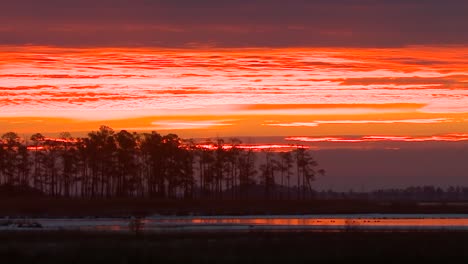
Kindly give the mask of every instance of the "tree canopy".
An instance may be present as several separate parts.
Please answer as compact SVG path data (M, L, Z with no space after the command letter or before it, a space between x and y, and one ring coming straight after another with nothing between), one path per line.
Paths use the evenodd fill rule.
M174 134L162 135L156 132L142 134L123 130L117 132L106 126L101 126L99 130L90 132L86 137L73 138L69 132L61 133L58 138L48 138L39 133L33 134L28 141L20 138L15 132L4 133L0 141L0 185L13 186L27 186L50 196L99 197L107 198L116 197L147 197L181 199L206 198L244 198L254 186L263 186L263 195L267 198L286 199L291 197L293 189L295 198L307 198L312 192L312 183L317 175L324 173L308 149L298 147L288 152L256 151L242 147L242 142L237 139L219 139L198 144L193 140L185 140ZM291 187L292 177L297 180L296 185Z

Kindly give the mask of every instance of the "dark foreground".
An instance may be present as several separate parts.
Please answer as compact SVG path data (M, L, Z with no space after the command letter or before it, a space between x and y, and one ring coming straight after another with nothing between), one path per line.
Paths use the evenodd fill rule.
M196 200L169 200L147 199L80 199L39 197L41 198L18 197L10 198L0 198L0 217L86 217L90 216L103 217L127 217L133 215L139 215L143 216L156 214L165 215L276 215L325 214L366 214L371 213L394 214L463 214L468 212L468 202L416 202L412 201L388 202L365 200L230 200L218 199Z
M65 232L4 232L0 233L0 258L3 263L84 263L88 264L95 263L292 263L297 263L318 261L318 263L332 262L353 263L432 263L436 262L445 263L456 260L468 260L468 233L464 232L364 232L350 231L337 233L315 232L283 232L217 233L144 234L139 235L127 234Z

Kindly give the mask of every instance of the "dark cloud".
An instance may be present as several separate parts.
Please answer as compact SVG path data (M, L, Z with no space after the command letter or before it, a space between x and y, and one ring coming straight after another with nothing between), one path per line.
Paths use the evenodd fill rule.
M263 46L397 46L417 44L468 44L468 35L466 31L468 24L468 2L453 0L442 1L390 0L379 1L373 0L352 1L334 0L325 1L293 0L240 0L236 1L220 0L158 0L73 0L18 0L2 3L0 11L0 44L37 44L83 46L164 46L175 47L205 45L228 47Z

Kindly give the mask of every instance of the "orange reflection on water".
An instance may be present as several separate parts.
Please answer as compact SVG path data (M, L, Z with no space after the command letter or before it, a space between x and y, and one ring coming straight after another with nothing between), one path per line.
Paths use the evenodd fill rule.
M167 222L182 222L200 225L254 225L277 226L333 226L337 227L356 226L378 226L382 227L387 226L419 226L423 227L440 226L468 226L468 219L464 218L400 218L396 219L376 218L197 218L193 219L172 219Z

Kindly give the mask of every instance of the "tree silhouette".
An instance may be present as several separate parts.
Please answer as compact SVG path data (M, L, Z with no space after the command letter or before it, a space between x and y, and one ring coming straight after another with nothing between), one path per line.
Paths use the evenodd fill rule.
M233 200L238 196L238 191L236 187L238 183L239 179L239 170L240 172L239 163L239 158L242 150L238 147L241 143L240 139L234 138L230 138L230 144L231 148L227 151L226 156L226 164L225 162L226 170L226 189L231 191L230 195Z
M276 161L273 154L270 149L266 151L264 151L265 155L265 163L260 166L260 169L262 177L262 182L264 186L265 194L265 196L268 200L270 197L271 189L274 188L275 184L275 173L278 168L276 165Z
M289 199L291 198L290 191L290 182L292 175L293 163L294 161L291 152L283 152L281 153L280 154L280 166L281 176L281 185L284 186L284 177L286 177L287 197Z
M318 164L312 156L310 151L305 148L301 147L296 149L295 152L298 186L298 197L306 198L306 191L310 191L312 194L312 183L315 179L318 174L325 174L325 172L322 168L317 170Z
M17 185L19 182L20 170L21 170L20 166L24 160L24 157L21 157L21 155L27 155L24 150L20 151L22 145L20 144L19 137L16 133L12 132L8 132L1 137L4 147L3 161L2 167L3 173L3 183L10 185Z
M250 148L249 150L242 152L239 157L239 186L240 194L241 198L246 196L247 192L250 188L249 187L255 184L255 177L257 173L255 166L255 156L253 151Z
M102 197L109 196L111 195L112 186L111 177L114 174L116 166L115 151L117 148L114 136L114 131L110 128L106 126L101 126L98 131L89 133L88 135L90 140L87 143L88 154L90 158L89 162L91 166L91 196L94 197L98 195Z
M163 198L165 193L164 188L164 178L163 157L162 148L163 140L161 135L153 131L153 132L149 134L147 133L143 135L143 139L141 143L141 152L143 156L143 162L145 166L144 173L146 177L147 188L148 190L149 196Z
M42 157L42 151L39 149L41 145L45 141L45 137L41 134L39 133L35 133L37 134L33 134L30 138L34 145L34 149L33 174L33 187L42 190L43 188L41 183L41 179L42 171L40 166L40 160Z
M61 179L60 183L61 187L60 190L63 190L63 196L70 197L73 187L77 180L78 164L77 160L76 160L78 156L76 147L73 143L74 139L72 138L71 134L67 132L62 132L64 133L60 133L59 142L60 156L62 167L61 165L60 179Z
M240 140L233 138L226 142L222 139L208 140L203 144L190 140L184 140L173 134L161 135L156 132L140 134L123 130L116 132L108 126L101 126L99 130L90 132L86 137L73 138L68 132L61 133L57 139L47 138L38 133L32 135L28 144L13 132L4 133L0 141L0 185L17 186L29 186L51 196L94 198L133 197L149 197L163 199L192 199L196 198L227 199L243 199L249 197L257 182L263 185L265 198L277 198L277 184L287 187L289 200L290 181L296 168L298 197L306 198L305 191L312 191L312 182L318 174L324 173L306 148L299 148L293 151L277 153L267 150L260 154L250 148L243 147ZM258 157L262 157L262 164L257 164Z
M142 193L142 184L139 175L139 168L137 160L138 150L138 144L139 138L137 134L123 130L114 135L117 146L116 153L117 162L114 174L117 175L116 179L115 190L116 194L121 197L134 195L137 193ZM111 171L113 168L107 168L107 171ZM114 148L107 150L110 151L114 151ZM111 162L106 164L111 165Z
M0 140L0 184L5 184L5 177L6 159L7 155L6 148L5 144L3 140Z
M196 150L196 154L198 162L199 182L200 186L200 190L202 197L208 197L212 195L213 189L212 190L214 179L214 169L213 171L215 161L214 156L214 152L212 149L204 147L198 147Z

